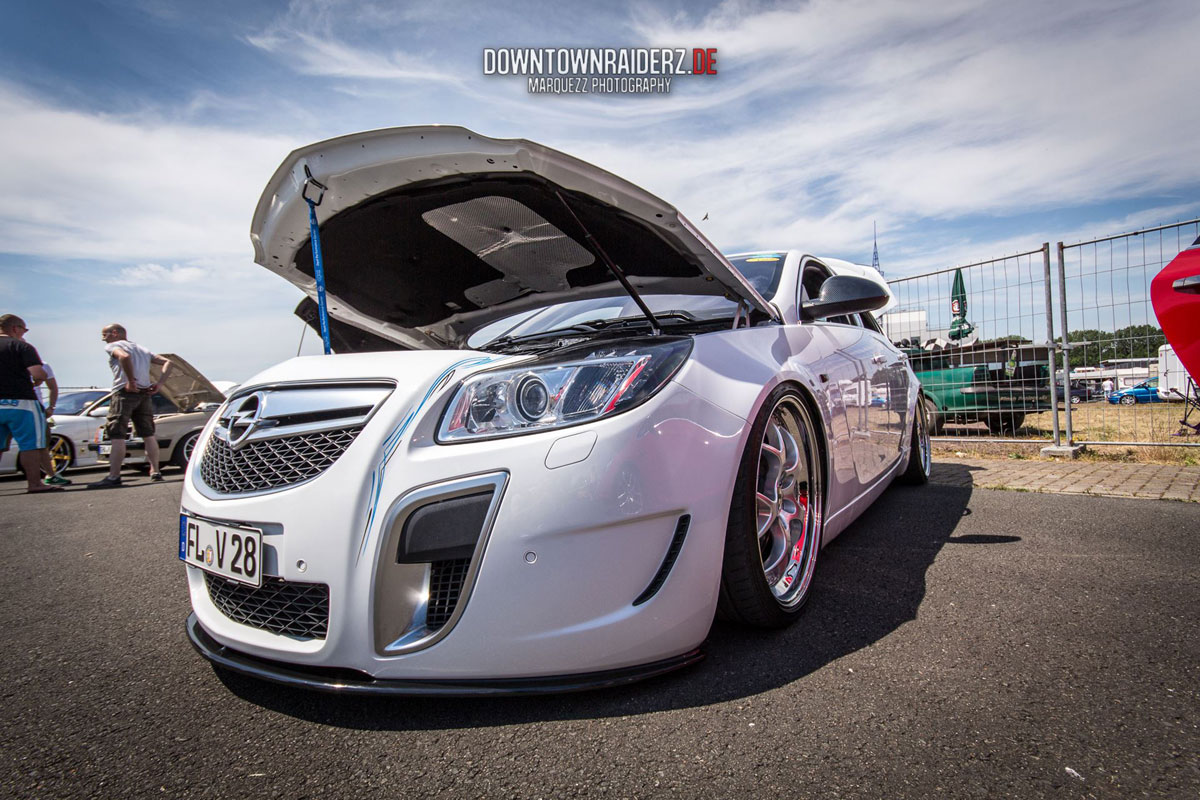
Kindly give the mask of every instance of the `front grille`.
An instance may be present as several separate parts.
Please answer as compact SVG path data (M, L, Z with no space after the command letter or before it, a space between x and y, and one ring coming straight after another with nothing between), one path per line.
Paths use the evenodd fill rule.
M201 462L201 476L207 486L220 494L238 494L285 487L311 479L326 470L340 457L362 429L362 425L352 427L251 441L236 449L216 435L210 437Z
M324 584L290 582L277 578L265 578L261 587L249 586L205 573L205 578L210 598L216 607L229 618L242 624L299 639L323 639L327 636L329 608L329 588Z
M426 617L426 627L431 631L439 629L447 623L456 608L470 564L471 558L465 558L432 562L429 589L429 598Z

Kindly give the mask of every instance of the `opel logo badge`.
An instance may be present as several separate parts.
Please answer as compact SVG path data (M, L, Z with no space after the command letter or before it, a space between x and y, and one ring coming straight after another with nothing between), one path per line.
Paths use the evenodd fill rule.
M244 398L233 408L228 412L225 418L226 426L226 437L232 448L241 445L256 430L261 427L267 427L266 420L259 419L265 407L265 396L263 392L257 392Z

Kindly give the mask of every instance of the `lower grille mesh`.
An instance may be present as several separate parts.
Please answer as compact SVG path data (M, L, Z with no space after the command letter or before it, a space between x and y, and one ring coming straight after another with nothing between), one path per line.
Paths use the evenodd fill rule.
M262 587L249 586L205 573L206 583L211 600L220 611L234 621L278 634L301 639L323 639L327 636L329 609L329 588L324 584L290 582L277 578L264 578Z
M470 564L470 558L432 562L431 569L426 625L431 630L437 630L444 626L455 610Z

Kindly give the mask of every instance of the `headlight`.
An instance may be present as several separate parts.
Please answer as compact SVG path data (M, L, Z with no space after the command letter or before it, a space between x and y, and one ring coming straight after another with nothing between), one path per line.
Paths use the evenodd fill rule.
M464 381L446 408L438 432L438 441L444 443L529 433L584 423L629 409L645 401L662 388L691 352L691 338L664 341L628 342L596 348L582 356L576 352L570 360L541 360L513 369L478 374Z

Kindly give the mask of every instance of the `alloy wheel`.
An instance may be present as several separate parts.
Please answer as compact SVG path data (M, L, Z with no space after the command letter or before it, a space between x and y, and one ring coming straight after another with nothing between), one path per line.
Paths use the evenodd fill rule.
M764 579L776 601L786 609L803 601L815 566L815 556L820 545L817 534L820 509L819 471L815 461L814 435L807 415L798 407L796 398L784 397L777 403L768 420L760 447L756 493L756 517L758 544Z

